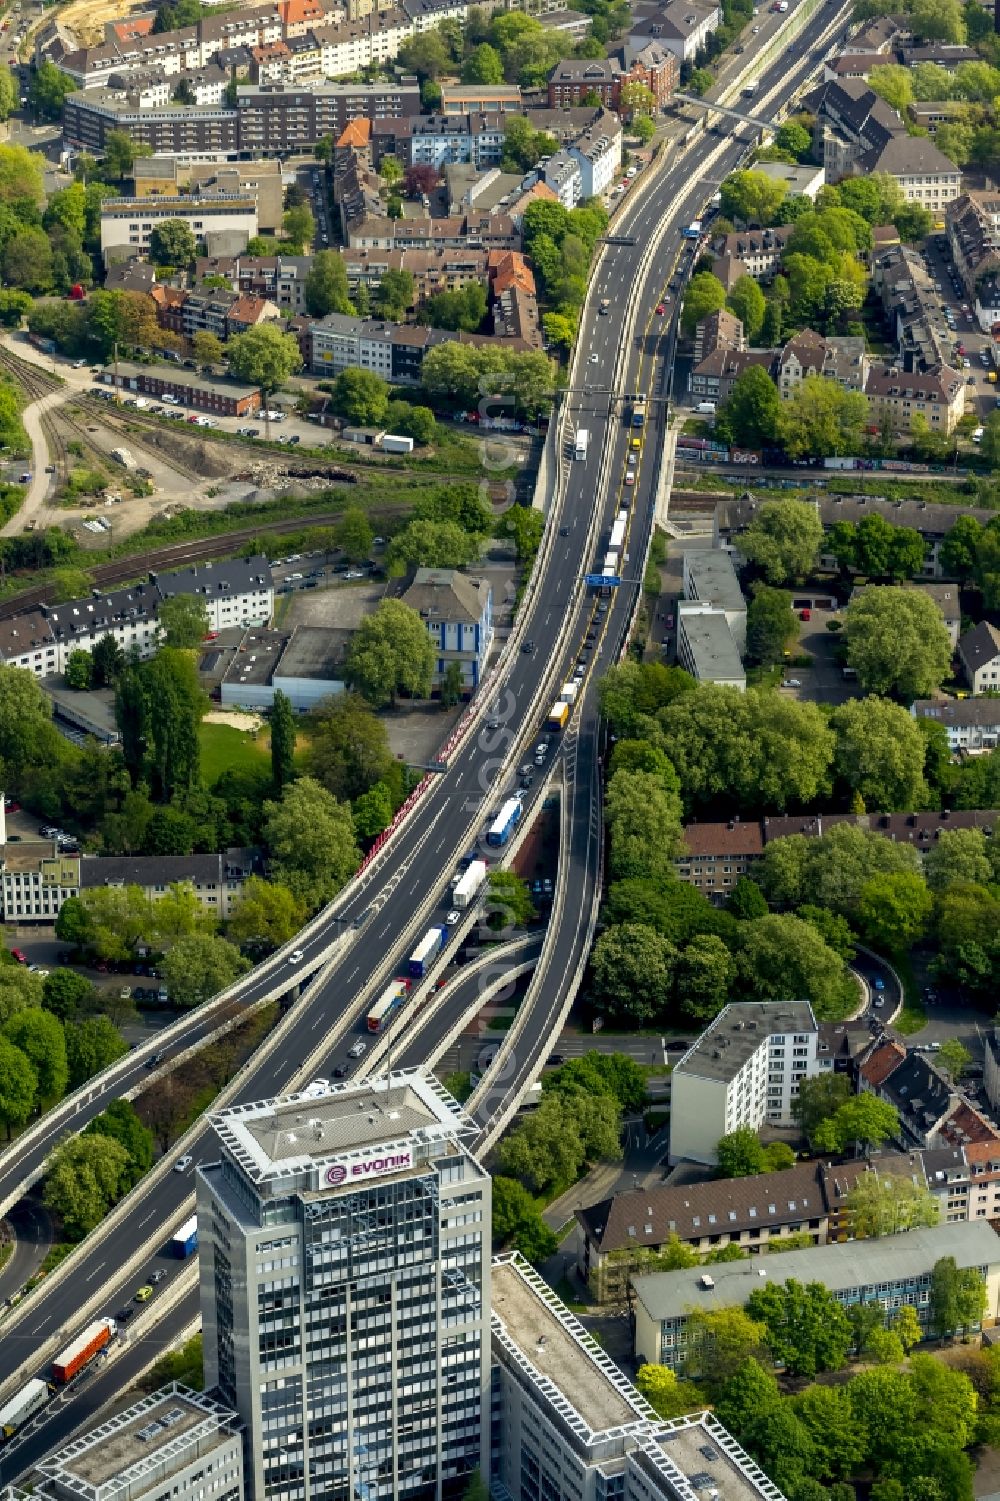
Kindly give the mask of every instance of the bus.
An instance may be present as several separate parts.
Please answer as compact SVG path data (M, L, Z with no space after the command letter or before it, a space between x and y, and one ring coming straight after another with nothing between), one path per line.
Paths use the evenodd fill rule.
M574 454L575 460L584 461L587 459L589 444L589 431L583 427L577 430L575 437Z
M631 427L634 429L640 429L644 428L646 417L646 397L637 394L633 399L631 418Z
M609 543L609 548L618 552L623 547L628 514L619 514L612 527Z
M379 1033L407 997L408 987L404 981L397 979L390 984L371 1008L367 1016L367 1028L370 1033Z
M487 842L493 846L502 846L506 844L520 819L522 811L522 805L519 798L511 798L504 804L487 834Z

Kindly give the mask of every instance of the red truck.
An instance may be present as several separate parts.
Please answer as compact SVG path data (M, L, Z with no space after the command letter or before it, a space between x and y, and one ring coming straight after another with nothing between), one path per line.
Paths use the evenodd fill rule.
M114 1319L105 1317L93 1322L54 1359L52 1368L54 1380L63 1384L69 1382L102 1349L107 1346L118 1329Z

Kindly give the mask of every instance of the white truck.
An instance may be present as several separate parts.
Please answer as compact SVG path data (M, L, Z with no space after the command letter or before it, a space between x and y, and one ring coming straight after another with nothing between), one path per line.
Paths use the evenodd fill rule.
M470 906L486 879L488 868L485 861L473 860L453 887L452 900L456 909L465 910Z
M9 1438L22 1427L34 1413L47 1403L50 1393L46 1382L37 1378L31 1378L21 1390L0 1408L0 1440Z
M579 683L575 681L571 681L564 684L561 689L559 696L562 701L570 705L574 703L579 691Z
M589 446L589 431L583 427L577 430L575 438L574 459L584 462L587 458Z
M117 447L111 451L111 457L124 468L129 471L135 470L137 466L136 462L130 451L124 447Z

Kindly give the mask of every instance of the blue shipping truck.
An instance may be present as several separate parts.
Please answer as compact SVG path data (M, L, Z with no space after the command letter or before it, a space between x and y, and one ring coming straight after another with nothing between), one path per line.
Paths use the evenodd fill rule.
M196 1251L198 1247L198 1235L197 1216L193 1216L185 1222L171 1239L171 1251L174 1256L180 1259L185 1259Z
M410 957L408 963L408 972L412 977L423 978L430 963L443 947L447 938L447 927L433 927L427 932Z

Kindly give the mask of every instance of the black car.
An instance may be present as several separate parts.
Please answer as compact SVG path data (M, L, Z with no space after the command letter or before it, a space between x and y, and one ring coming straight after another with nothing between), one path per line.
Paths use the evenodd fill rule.
M300 435L296 434L289 435L288 441L290 445L295 445L299 444L301 440Z
M344 1078L347 1074L347 1069L346 1065L340 1064L335 1067L333 1071L333 1078Z
M135 1312L134 1306L130 1305L126 1305L119 1309L115 1316L116 1320L120 1323L125 1323L133 1317Z
M162 1061L162 1053L158 1052L146 1060L145 1067L150 1070L156 1068Z
M560 528L559 535L562 537L568 537L570 529L568 526L563 526Z
M533 640L529 639L524 642L522 646L522 652L525 654L530 655L534 654L535 645Z

